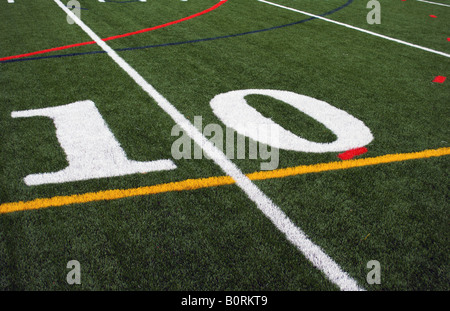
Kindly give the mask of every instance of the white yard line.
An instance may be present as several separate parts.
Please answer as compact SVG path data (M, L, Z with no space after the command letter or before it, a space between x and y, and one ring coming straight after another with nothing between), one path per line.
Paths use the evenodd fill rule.
M299 228L286 216L282 210L278 207L247 177L241 172L237 166L226 157L224 153L217 148L207 139L201 134L199 130L133 68L87 26L59 0L54 0L57 5L68 15L117 63L149 96L155 100L159 107L163 109L198 145L202 147L206 154L219 165L224 172L235 180L237 184L257 206L287 238L294 245L295 245L314 266L325 274L328 279L335 284L342 290L363 290L353 278L352 278L318 246L313 243L300 228Z
M371 35L391 41L422 50L443 56L449 58L450 58L450 54L435 50L429 48L414 44L401 40L390 37L377 33L347 24L333 20L317 15L285 6L275 3L264 0L257 0L260 2L281 8L309 16L344 27L362 32Z
M450 5L446 4L438 3L429 1L421 0L417 0L417 1L431 4L443 6L448 7L450 7Z

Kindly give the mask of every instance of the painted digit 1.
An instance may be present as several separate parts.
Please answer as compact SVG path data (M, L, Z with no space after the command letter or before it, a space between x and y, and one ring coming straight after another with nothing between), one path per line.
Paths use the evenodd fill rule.
M58 172L33 174L27 176L23 179L27 185L36 185L77 181L99 178L122 176L132 174L175 169L176 165L170 159L144 162L129 160L120 145L110 130L92 101L86 100L60 106L40 109L12 112L12 118L44 116L52 119L55 125L57 138L66 155L69 165L64 169Z

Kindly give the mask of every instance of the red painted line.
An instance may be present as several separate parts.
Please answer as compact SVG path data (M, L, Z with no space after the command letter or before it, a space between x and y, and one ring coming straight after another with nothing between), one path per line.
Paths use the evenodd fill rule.
M369 150L365 147L360 147L362 148L357 148L349 150L345 152L339 154L338 157L342 160L348 160L353 158L359 155L366 153Z
M210 12L216 9L229 0L220 0L217 4L203 11L194 14L184 18L156 26L148 28L143 29L136 31L114 36L108 37L101 40L108 41L126 37L155 30L186 21L200 16ZM95 44L95 41L88 41L85 42L68 45L47 49L28 53L16 55L0 58L0 61L4 61L18 58L22 58L39 54L43 54L51 52L77 47L86 45Z

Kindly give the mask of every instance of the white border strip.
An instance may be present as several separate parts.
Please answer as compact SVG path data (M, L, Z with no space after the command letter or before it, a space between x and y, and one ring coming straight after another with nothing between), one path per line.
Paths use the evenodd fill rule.
M260 2L288 10L299 13L319 19L325 21L349 28L355 30L368 34L375 36L391 41L395 42L415 48L419 49L436 54L449 58L450 58L450 54L428 48L397 39L380 34L360 28L333 20L320 16L303 11L288 7L278 4L274 3L264 0L257 0Z
M417 0L417 1L431 4L443 6L448 7L450 7L450 5L446 4L438 3L429 1L421 0Z
M329 280L335 284L342 290L364 290L345 272L318 246L311 241L302 230L295 226L291 220L286 216L282 210L278 207L247 177L241 172L237 166L226 157L224 153L217 148L208 140L166 99L135 70L73 13L59 0L54 0L56 4L84 30L134 81L152 98L157 102L158 106L162 108L197 144L203 148L207 155L217 163L223 171L235 180L237 184L257 206L287 238L290 242L296 246L314 266L323 272Z

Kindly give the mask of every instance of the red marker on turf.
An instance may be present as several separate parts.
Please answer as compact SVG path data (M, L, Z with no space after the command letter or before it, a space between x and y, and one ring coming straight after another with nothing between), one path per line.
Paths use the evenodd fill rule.
M436 76L432 82L439 83L444 83L446 79L446 77L442 76Z
M365 147L360 147L362 148L357 148L349 150L345 152L339 154L338 157L342 160L348 160L353 158L359 155L366 153L369 150Z

